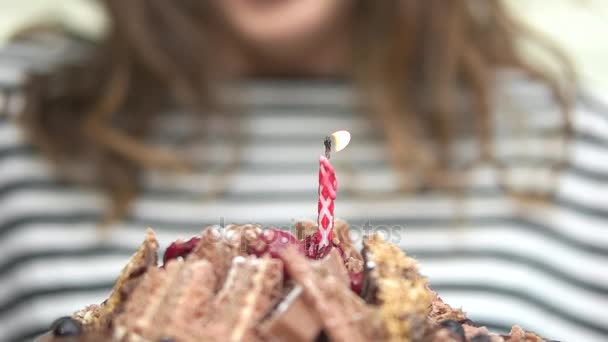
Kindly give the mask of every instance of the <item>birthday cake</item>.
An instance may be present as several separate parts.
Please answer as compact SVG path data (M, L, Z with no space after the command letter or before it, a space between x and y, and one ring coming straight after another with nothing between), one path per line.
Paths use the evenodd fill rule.
M256 225L237 225L207 228L198 236L186 241L176 241L167 248L160 266L157 259L159 245L152 230L148 230L143 243L120 274L109 296L103 303L89 306L69 316L58 319L47 334L39 337L37 341L144 341L161 342L232 341L423 341L449 342L464 341L518 342L545 341L540 337L515 325L507 335L495 334L469 320L464 312L443 302L419 273L416 261L377 234L364 237L361 254L351 241L347 224L336 219L330 247L320 251L316 246L317 224L311 221L300 221L294 225L293 233L277 229L263 229Z

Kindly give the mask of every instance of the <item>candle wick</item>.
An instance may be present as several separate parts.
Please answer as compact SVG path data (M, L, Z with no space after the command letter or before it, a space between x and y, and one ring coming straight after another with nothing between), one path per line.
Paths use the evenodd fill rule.
M325 151L325 157L328 159L330 159L331 146L332 142L331 143L331 138L330 136L326 136L324 141Z

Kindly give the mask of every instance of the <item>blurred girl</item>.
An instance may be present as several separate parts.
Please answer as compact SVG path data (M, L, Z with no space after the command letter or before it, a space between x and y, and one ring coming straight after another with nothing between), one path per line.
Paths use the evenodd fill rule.
M325 135L343 128L354 134L351 146L333 159L341 185L335 213L357 229L365 226L390 231L389 238L420 260L423 271L447 302L464 308L479 322L497 330L518 322L544 336L587 341L608 339L608 317L599 312L608 305L608 263L608 240L604 231L608 209L598 195L607 186L606 119L596 108L575 99L573 71L561 52L516 19L500 1L451 0L207 0L102 0L110 22L104 35L89 42L72 33L29 30L20 34L0 52L5 115L0 126L0 241L3 260L0 264L0 330L7 341L23 339L45 329L52 319L104 298L121 265L137 245L146 226L153 226L165 244L177 237L195 234L206 224L258 222L287 228L293 218L315 217L316 162ZM545 52L547 64L535 64L520 51L523 44Z

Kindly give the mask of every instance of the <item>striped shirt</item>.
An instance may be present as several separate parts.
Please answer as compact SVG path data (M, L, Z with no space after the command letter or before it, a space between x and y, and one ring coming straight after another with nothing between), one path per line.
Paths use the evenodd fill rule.
M471 319L499 331L516 324L547 337L567 341L608 341L608 200L608 111L600 102L581 96L574 110L575 137L568 147L567 166L554 183L547 182L546 166L559 158L560 140L555 129L559 124L557 106L552 102L546 88L506 72L501 83L498 110L526 113L526 122L535 129L525 137L502 132L496 147L498 157L512 168L512 183L522 187L556 186L557 196L545 205L531 208L503 193L494 170L480 165L472 173L470 189L462 199L434 191L406 194L397 191L397 175L391 167L382 135L357 103L357 96L345 80L262 80L245 82L238 90L243 111L241 135L222 134L222 122L208 122L214 133L198 139L197 125L190 116L176 111L163 115L155 141L187 152L199 167L190 173L168 174L152 170L144 172L144 189L125 220L104 233L97 227L106 205L97 190L62 183L49 165L26 140L13 120L24 102L20 90L27 70L42 69L65 57L63 50L15 42L0 49L0 278L0 341L23 341L46 329L52 320L92 303L100 303L107 295L116 276L141 241L146 227L154 228L163 247L177 238L197 234L207 225L254 222L269 226L289 227L295 219L316 217L317 168L324 135L342 128L353 133L351 145L332 159L340 184L335 215L350 222L356 238L368 230L383 231L390 240L419 260L421 270L438 292L450 305L463 307ZM226 174L224 167L232 157L230 143L237 141L243 145L238 168ZM457 143L458 150L473 150L472 140L463 139ZM218 196L208 196L215 189L224 189Z

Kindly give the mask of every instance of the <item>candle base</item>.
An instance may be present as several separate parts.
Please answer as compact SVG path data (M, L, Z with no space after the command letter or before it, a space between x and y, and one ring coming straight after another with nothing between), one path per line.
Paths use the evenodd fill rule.
M303 241L304 246L305 254L309 259L318 260L323 258L329 254L334 245L330 241L330 244L325 246L320 246L318 236L317 234L306 236Z

